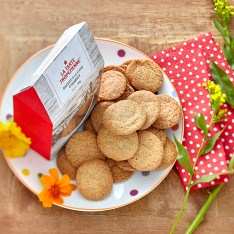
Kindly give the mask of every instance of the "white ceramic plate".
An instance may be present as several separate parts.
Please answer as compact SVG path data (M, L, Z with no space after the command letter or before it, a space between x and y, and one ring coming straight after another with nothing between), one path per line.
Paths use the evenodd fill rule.
M64 204L60 207L82 211L100 211L114 209L131 203L141 198L146 195L158 186L164 179L173 167L172 165L164 169L147 172L136 172L130 179L125 182L115 184L111 193L107 198L101 201L91 201L87 200L80 195L78 191L74 191L70 197L64 197ZM24 157L15 159L10 159L5 157L9 166L17 178L31 191L35 194L38 194L43 188L40 183L38 175L39 173L48 174L48 169L56 167L56 159L48 161L34 151L30 149ZM34 72L51 50L52 46L50 46L32 56L21 66L13 77L4 94L2 102L0 106L0 118L4 123L13 113L13 109L12 98L13 94L19 85L31 76ZM97 43L105 61L105 65L119 65L126 60L140 58L149 58L139 51L127 45L115 41L104 39L96 39ZM159 93L164 93L169 95L179 101L177 94L174 87L169 80L167 76L164 73L164 80L163 85ZM183 134L183 120L181 120L178 125L178 129L168 129L167 132L168 137L172 139L174 133L177 139L182 140Z

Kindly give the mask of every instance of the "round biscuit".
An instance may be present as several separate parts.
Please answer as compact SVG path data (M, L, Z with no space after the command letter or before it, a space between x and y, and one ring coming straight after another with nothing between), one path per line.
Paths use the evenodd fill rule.
M116 162L118 166L119 167L123 169L123 170L130 171L136 171L136 169L131 166L128 161L129 160L122 160L124 161L120 161Z
M108 165L111 171L114 183L122 182L125 181L131 177L133 173L133 171L128 171L123 169L118 166L117 161L115 161L109 158L108 157L105 161Z
M93 201L101 200L105 198L111 193L113 185L113 178L110 169L107 164L103 161L99 159L92 159L94 160L89 160L82 163L79 167L77 171L76 180L77 188L81 195L90 200L95 200Z
M160 100L160 112L158 117L152 126L156 128L163 129L169 128L174 126L174 125L178 123L182 116L182 112L181 107L177 101L173 98L170 96L166 94L160 94L158 95L157 95Z
M133 101L129 100L122 100L118 102L113 104L107 108L103 115L103 125L110 131L114 134L119 135L128 135L138 130L142 127L146 120L146 114L145 112L139 104Z
M175 161L177 157L177 152L176 145L168 138L167 137L166 142L164 146L164 153L163 158L161 163L157 169L162 169L173 164Z
M115 102L118 101L127 99L129 95L130 95L135 92L134 88L129 84L128 85L127 83L126 88L123 94L118 98L114 100Z
M151 126L151 127L146 130L150 132L151 132L155 135L161 140L163 145L165 145L167 136L166 134L166 130L164 129L158 129Z
M97 133L94 128L93 126L90 118L88 118L85 123L84 127L84 131L85 130L89 131L95 134L97 134Z
M156 120L159 115L160 109L160 104L159 99L156 95L149 91L144 90L140 90L133 93L126 99L134 101L138 103L139 103L145 112L146 114L146 120L144 124L141 128L140 130L144 130L150 127Z
M121 96L124 92L126 88L126 84L127 82L125 77L121 72L113 70L109 70L103 73L102 72L101 83L100 88L98 96L99 96L100 100L113 100Z
M132 167L136 168L136 170L141 171L146 171L153 170L157 169L160 164L162 160L164 151L162 143L159 138L154 135L153 133L146 131L139 131L138 133L139 141L139 145L138 150L134 156L130 159L128 161Z
M66 155L65 150L63 147L58 153L56 160L56 163L59 170L63 175L66 174L73 180L75 180L76 177L77 167L74 167L68 159Z
M103 159L105 159L105 156L103 155L98 147L97 143L97 139L96 135L91 132L87 131L81 131L83 132L78 132L72 135L72 136L67 143L65 149L66 154L68 159L72 164L73 166L78 167L82 162L96 158Z
M99 131L97 138L97 143L99 148L103 154L107 157L112 159L116 161L120 161L129 159L133 157L136 152L138 148L138 136L136 132L134 132L128 135L116 135L111 132L104 126L103 125Z
M106 109L115 102L105 101L103 102L101 102L97 103L93 110L92 110L90 118L91 118L91 122L93 127L97 133L100 129L103 123L102 118L103 120L103 114Z
M128 65L126 70L126 74L132 86L137 90L146 90L150 91L154 93L160 89L162 85L163 81L163 76L162 72L160 68L153 60L147 59L139 59L135 60L132 60Z

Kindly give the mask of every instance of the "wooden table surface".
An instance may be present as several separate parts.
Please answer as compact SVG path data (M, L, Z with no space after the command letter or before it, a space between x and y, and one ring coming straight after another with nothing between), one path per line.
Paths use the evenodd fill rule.
M0 98L2 98L4 89L17 68L30 56L39 50L55 42L67 27L82 21L87 21L95 37L110 38L130 45L149 55L155 52L178 44L208 31L212 32L218 43L222 44L222 39L211 20L215 15L213 11L213 4L211 0L199 0L195 1L185 0L155 0L115 1L99 0L79 1L71 0L67 1L43 0L0 0ZM179 177L174 168L159 186L145 197L127 206L113 210L101 212L81 212L68 210L54 206L50 209L43 208L37 197L21 184L11 171L2 155L0 155L0 233L70 233L98 234L113 233L152 233L156 234L169 233L170 227L180 208L184 194ZM195 233L234 233L234 178L224 187L208 212L205 219ZM207 190L192 192L183 216L178 226L176 233L184 233L188 224L192 220L207 196ZM234 5L234 0L229 2ZM234 35L234 27L231 31Z

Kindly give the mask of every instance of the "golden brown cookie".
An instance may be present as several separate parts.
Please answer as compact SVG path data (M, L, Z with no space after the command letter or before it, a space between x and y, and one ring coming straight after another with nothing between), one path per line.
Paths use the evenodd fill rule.
M102 124L103 120L102 121L103 117L103 114L106 109L115 102L105 101L103 102L101 102L97 103L93 110L92 109L91 116L91 122L93 127L97 133L100 129L103 123Z
M72 164L73 166L78 167L82 162L96 158L103 159L105 159L105 157L101 152L98 147L97 142L96 135L91 132L87 131L81 131L83 132L78 132L72 135L72 136L67 143L65 149L66 154L68 159Z
M152 126L156 128L163 129L169 128L174 126L174 125L178 123L178 122L182 117L182 112L181 107L177 101L173 98L170 96L166 94L160 94L156 96L158 96L160 100L160 108L161 110L158 117Z
M84 131L85 130L89 131L95 134L97 134L97 133L94 128L93 126L90 118L88 118L85 123L84 127Z
M113 180L112 175L110 169L107 164L103 161L99 159L92 159L94 160L89 160L82 163L77 170L76 181L78 191L86 198L90 200L95 200L93 201L101 200L108 196L111 193L113 184Z
M123 160L125 161L120 161L116 162L118 166L124 170L129 171L136 171L136 169L131 166L128 161L129 160Z
M161 169L171 165L174 163L177 157L177 152L176 145L168 138L167 137L166 142L164 146L164 153L163 158L161 163L157 169Z
M127 82L125 77L121 72L113 70L110 70L103 73L102 72L101 83L100 87L99 96L100 100L113 100L121 96L124 92L126 88L126 84Z
M134 132L128 135L116 135L111 132L104 126L103 125L99 131L97 138L97 143L99 148L103 154L107 157L112 159L116 161L120 161L129 159L133 157L136 152L138 148L138 137L136 132Z
M105 66L102 71L102 73L104 73L108 71L112 71L110 70L114 71L117 71L121 73L125 76L126 76L125 71L124 69L119 66L111 65L107 66Z
M138 59L136 60L132 60L128 65L126 70L126 74L131 84L135 89L140 90L147 90L153 92L153 93L157 91L161 88L163 81L163 75L161 70L157 64L152 60L148 59Z
M146 130L150 132L151 132L155 135L162 141L163 145L165 145L167 136L166 134L166 130L164 129L158 129L151 126L151 127Z
M126 99L134 101L140 104L143 109L146 113L146 120L144 124L141 128L140 130L144 130L150 127L155 121L159 115L160 109L160 104L158 96L149 91L144 90L140 90L133 93Z
M122 182L125 181L131 177L133 173L133 171L127 171L122 169L118 166L117 162L109 158L108 159L107 157L106 162L108 165L111 171L114 183Z
M75 115L68 123L67 125L62 132L62 135L60 136L64 137L70 134L77 126L77 119Z
M142 127L146 120L146 114L142 108L139 104L133 101L129 100L122 100L118 102L113 104L107 108L103 115L103 125L110 131L114 134L119 135L128 135L138 130Z
M69 177L73 180L75 180L76 176L77 168L73 166L69 160L68 160L66 155L65 150L63 147L59 152L56 159L56 163L58 168L63 175L65 174L69 175Z
M127 83L126 88L123 94L118 98L113 101L118 101L127 99L128 96L135 92L134 88L129 84L128 85Z
M138 150L134 156L134 157L128 160L131 166L135 168L139 171L144 171L153 170L157 169L161 162L163 157L164 151L162 143L159 138L154 135L153 133L146 131L139 131L138 133L139 141L139 145Z

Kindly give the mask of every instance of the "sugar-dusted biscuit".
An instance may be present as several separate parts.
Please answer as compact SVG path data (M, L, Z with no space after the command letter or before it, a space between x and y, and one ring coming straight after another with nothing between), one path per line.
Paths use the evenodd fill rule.
M74 167L68 159L66 155L65 150L63 147L59 152L56 159L56 163L58 168L62 174L66 174L70 176L69 177L73 180L75 180L76 177L77 167Z
M108 165L111 171L114 183L122 182L127 180L133 175L133 171L130 171L124 170L118 166L117 162L109 158L108 159L107 157L106 162Z
M119 135L128 135L138 130L142 127L146 120L146 114L142 107L137 103L133 101L129 100L122 100L118 102L113 104L107 108L103 115L103 125L114 134Z
M177 152L176 145L168 138L167 137L166 142L164 146L164 153L163 158L161 163L157 169L161 169L173 164L175 161L177 157Z
M66 154L68 159L72 164L73 166L78 167L82 162L96 158L103 159L105 159L105 157L101 152L98 147L97 142L96 135L91 132L87 131L81 131L83 132L78 132L72 135L72 136L67 143L65 149Z
M129 84L128 85L127 83L126 88L123 94L118 98L114 100L115 102L118 101L127 99L128 96L135 92L134 88Z
M140 90L147 90L153 92L153 93L157 91L161 88L163 81L163 75L161 70L157 64L152 60L148 59L138 59L136 60L132 60L128 65L126 70L126 74L131 84L135 89Z
M101 81L100 90L98 95L100 100L113 100L121 96L124 92L126 88L126 84L127 82L125 77L121 72L113 70L109 70L107 71L102 73Z
M84 131L85 130L89 131L95 134L97 134L97 133L94 128L93 126L90 118L88 118L85 123L84 127Z
M136 169L131 166L128 161L129 160L124 160L122 161L118 161L116 162L118 166L124 170L129 171L136 171Z
M130 95L128 95L130 96L126 99L134 101L140 104L143 109L146 113L146 120L144 124L141 128L140 130L144 130L148 128L154 123L158 116L160 111L160 104L159 99L156 95L149 91L144 90L140 90L135 92Z
M93 201L101 200L108 196L111 193L113 184L113 179L110 168L108 166L105 162L99 159L92 159L94 160L89 160L82 163L79 167L77 171L76 180L77 188L81 195L90 200L95 200Z
M181 108L179 104L175 99L170 96L166 94L159 94L158 96L160 100L160 108L161 110L158 117L152 126L156 128L163 129L169 128L174 126L180 120L182 116L182 112Z
M103 123L103 114L106 109L115 102L107 101L103 101L105 102L101 102L97 103L93 110L92 109L91 116L91 122L93 127L97 133L100 129Z
M164 129L158 129L151 126L151 127L146 130L150 132L151 132L155 135L162 141L163 145L165 145L167 136L166 134L166 130Z
M163 157L164 151L162 143L159 138L154 135L153 133L146 131L140 131L138 132L139 142L139 146L137 151L133 158L129 159L128 161L132 167L136 168L136 170L140 171L144 171L153 170L157 169L161 162Z
M97 138L97 143L102 153L107 157L112 159L116 161L120 161L129 159L133 157L136 152L138 148L138 136L136 132L134 132L128 135L116 135L111 132L104 126L103 125L99 131Z

